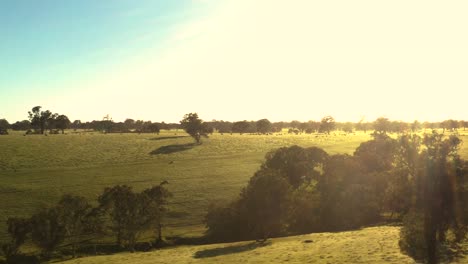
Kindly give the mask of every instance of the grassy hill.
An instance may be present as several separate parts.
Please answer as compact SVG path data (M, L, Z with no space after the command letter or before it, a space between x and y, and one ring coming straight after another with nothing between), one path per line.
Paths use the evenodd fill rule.
M63 262L67 264L122 263L137 263L141 264L150 263L233 263L341 263L415 263L413 259L401 253L398 246L399 227L383 226L381 227L371 227L356 231L329 233L320 233L272 239L263 244L254 241L196 246L182 246L142 253L126 253L104 256L86 257ZM306 239L311 243L305 243Z

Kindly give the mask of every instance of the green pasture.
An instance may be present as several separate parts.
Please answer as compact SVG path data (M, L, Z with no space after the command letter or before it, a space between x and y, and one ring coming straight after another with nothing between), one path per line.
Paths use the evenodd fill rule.
M194 145L192 139L180 131L164 131L160 134L122 134L74 133L70 131L64 135L24 135L18 132L5 136L0 136L0 240L5 238L5 220L11 216L29 216L40 208L55 204L63 193L70 193L84 196L94 202L104 188L119 184L127 184L139 190L158 184L165 179L169 182L168 187L173 194L170 207L171 211L165 225L167 229L166 235L181 235L185 236L200 235L204 230L203 219L210 201L228 200L236 196L262 162L265 154L272 149L296 144L304 147L315 146L323 148L330 154L341 153L352 153L360 143L370 139L370 135L359 132L347 135L337 132L330 135L312 134L289 135L285 133L272 135L263 135L215 134L204 140L202 145ZM468 158L468 148L466 143L461 150L462 157ZM461 139L468 140L467 135L463 134Z

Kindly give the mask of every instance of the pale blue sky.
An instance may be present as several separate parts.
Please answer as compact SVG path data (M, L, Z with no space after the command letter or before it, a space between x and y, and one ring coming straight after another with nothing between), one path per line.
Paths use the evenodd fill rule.
M235 120L268 118L273 121L316 120L331 113L338 121L358 121L364 116L370 121L382 115L395 120L437 121L450 118L467 120L466 101L468 94L468 25L468 2L461 0L448 2L415 0L376 1L370 0L345 1L273 0L152 0L72 1L50 0L0 0L0 118L6 118L11 122L27 118L27 110L37 105L82 121L99 119L108 114L118 121L128 118L158 121L177 122L186 112L197 112L206 120L216 119Z

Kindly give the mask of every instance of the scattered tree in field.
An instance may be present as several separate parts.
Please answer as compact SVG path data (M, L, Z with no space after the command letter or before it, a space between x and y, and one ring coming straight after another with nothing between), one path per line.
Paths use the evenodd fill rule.
M376 119L373 124L375 133L382 134L386 134L386 133L391 131L391 127L392 125L388 118L380 117Z
M69 119L66 115L58 115L55 119L55 128L58 129L62 131L62 134L64 134L64 130L69 128L69 127L71 123Z
M348 133L352 133L353 131L353 123L349 122L347 122L343 124L342 129L344 132Z
M81 120L74 120L71 124L70 126L73 130L77 131L75 130L82 128L82 124Z
M8 134L8 130L10 127L10 126L9 122L5 119L0 119L0 135L6 135Z
M45 209L32 216L31 220L32 234L32 239L33 243L39 247L42 251L42 256L46 259L50 259L54 250L64 241L66 234L65 226L61 223L60 214L57 208L48 208L50 209Z
M190 136L194 138L199 145L201 141L201 137L208 137L207 129L203 121L199 118L197 113L189 113L184 116L183 120L180 121L182 127Z
M39 129L40 134L44 134L45 130L49 128L52 121L55 117L56 116L49 111L50 110L42 111L41 110L42 106L36 106L35 108L34 106L30 112L28 112L31 125L34 129Z
M272 126L271 122L267 119L261 119L256 122L256 124L257 132L262 134L266 134L272 132L273 127Z
M335 121L333 117L331 116L326 116L322 118L320 126L320 132L329 134L335 127Z
M240 134L252 132L254 131L253 127L251 123L245 120L243 121L235 122L232 127L232 132L236 133L240 133Z

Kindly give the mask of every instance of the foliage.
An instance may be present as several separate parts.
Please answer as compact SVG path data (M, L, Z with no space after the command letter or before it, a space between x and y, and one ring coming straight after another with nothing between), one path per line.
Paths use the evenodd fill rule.
M9 122L5 119L0 119L0 135L6 135L8 134L8 130L10 127L10 126Z
M70 128L69 127L71 123L69 119L66 115L58 115L55 119L55 128L61 130L62 132L62 134L64 134L64 130L68 128Z
M320 130L320 132L329 134L331 130L333 130L335 127L335 119L331 116L326 116L321 119Z
M254 175L250 180L246 188L242 191L241 198L245 203L247 218L247 229L253 234L256 239L261 239L266 240L268 237L280 235L284 229L289 205L289 198L291 194L291 189L288 183L277 171L269 170L261 170Z
M161 239L161 220L166 209L167 199L171 194L161 185L153 187L140 193L134 193L131 187L124 185L118 185L111 188L106 188L98 200L101 208L110 215L111 224L110 228L116 235L116 243L122 247L134 251L137 240L142 233L156 227L158 231L158 239Z
M256 122L256 124L257 132L262 134L266 134L272 132L273 129L272 124L268 119L261 119Z
M203 121L199 118L197 113L189 113L184 116L183 120L180 121L182 128L192 137L193 137L198 144L201 142L201 137L206 137L207 139L208 135L207 128Z
M44 134L45 129L51 128L51 123L52 125L53 121L57 114L51 114L53 113L48 110L44 111L41 111L42 106L37 106L32 108L32 110L28 112L30 123L31 121L31 126L35 129L39 129L40 133Z
M45 259L49 259L56 248L64 241L66 234L65 226L61 222L59 209L55 208L49 208L42 210L31 217L32 235L32 242L42 249L42 255Z

